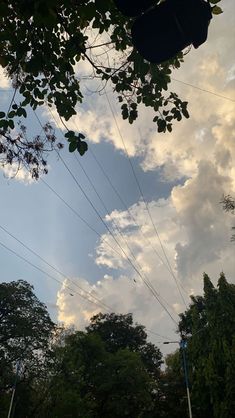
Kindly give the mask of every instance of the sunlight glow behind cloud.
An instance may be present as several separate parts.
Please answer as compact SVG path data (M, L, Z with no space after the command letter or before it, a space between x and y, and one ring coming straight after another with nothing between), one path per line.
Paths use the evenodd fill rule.
M234 272L234 248L229 240L231 224L231 218L223 212L220 203L223 194L235 194L235 124L234 119L235 103L174 81L172 87L179 95L189 102L190 119L175 124L171 134L159 134L151 121L152 116L148 109L142 108L139 119L133 126L122 120L114 104L114 109L119 128L124 138L128 152L131 157L141 157L141 166L146 172L160 169L165 183L180 179L182 184L173 187L164 207L160 208L162 201L153 201L149 203L149 208L179 283L190 293L196 294L202 291L202 275L205 270L216 281L222 269L230 281ZM151 328L158 329L164 334L166 329L174 330L173 324L169 325L167 315L151 296L141 280L127 262L110 249L106 242L116 246L110 234L104 234L105 241L99 242L96 251L96 264L110 269L110 277L101 277L94 287L97 294L117 312L133 312L135 319ZM231 0L225 6L224 14L211 24L209 41L197 51L191 51L185 58L185 62L180 70L174 72L173 77L199 87L235 99L235 86L233 82L234 65L231 61L232 53L231 40L235 38L234 14L229 10L234 7ZM184 306L171 276L161 260L157 259L152 247L147 245L126 211L115 211L105 217L110 226L114 226L114 219L122 231L142 270L160 293L167 301L175 314L183 310ZM91 142L109 141L118 150L123 152L123 144L104 94L103 96L91 96L86 108L80 109L68 127L74 129L81 128ZM58 298L59 319L66 322L73 320L78 327L85 327L88 317L98 311L84 301L79 301L76 295L72 301L65 289L61 289ZM161 252L160 246L147 215L143 202L136 202L130 209L144 233L157 251ZM123 243L125 250L131 258L130 249ZM86 280L77 278L78 283L86 283ZM114 101L109 91L110 101ZM117 240L121 240L116 233Z

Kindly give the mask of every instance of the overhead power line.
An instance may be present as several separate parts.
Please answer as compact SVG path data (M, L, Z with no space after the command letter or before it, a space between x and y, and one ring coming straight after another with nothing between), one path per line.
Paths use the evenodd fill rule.
M109 227L103 219L99 212L83 188L79 183L74 175L60 154L58 152L58 156L64 166L70 175L73 179L77 186L84 196L100 220L114 240L123 253L124 257L129 263L135 271L137 274L145 284L154 297L162 307L174 323L177 325L176 321L171 314L164 304L160 299L160 298L164 300L165 303L167 303L156 291L153 287L151 283L147 281L133 263L129 256L128 256L126 252L122 247ZM40 126L42 126L42 124L39 118L37 117L38 123L39 121ZM65 128L68 130L68 129L62 119L61 119ZM36 114L35 110L34 113Z
M171 339L170 337L164 336L150 329L146 328L145 328L147 332L148 332L154 335L170 341Z
M162 257L153 245L152 243L142 230L136 219L118 191L116 187L113 184L110 178L107 174L102 165L93 151L91 147L89 147L89 151L104 176L111 187L113 191L118 198L124 208L134 223L134 226L138 228L138 232L142 237L144 239L148 246L150 246L158 258L171 275L172 275L172 271L171 270ZM182 288L187 296L188 296L188 292L184 289L185 288L181 285Z
M78 212L78 211L73 208L55 189L44 180L41 178L40 180L51 192L56 195L58 199L63 202L65 206L71 210L78 219L82 222L96 235L101 239L101 241L110 247L112 251L113 251L118 255L122 257L122 254L119 253L117 249L112 246L108 241L104 239L104 237L81 216Z
M221 98L230 101L234 103L235 101L235 99L228 97L216 92L201 88L202 87L196 86L194 85L184 81L173 78L170 79L172 80L182 84L190 87L194 89L196 89L202 92L210 94L219 98Z
M94 205L81 185L80 185L68 166L60 155L58 155L62 162L65 167L89 203L92 207L96 214L110 234L122 252L121 257L127 260L132 267L144 283L149 289L150 291L157 300L163 307L163 303L158 299L161 298L166 305L171 309L172 308L167 302L156 290L148 278L142 273L140 273L141 267L136 268L132 261L120 244L110 228L106 223ZM79 163L89 182L91 184L97 195L104 207L106 212L108 212L108 210L99 194L96 191L93 183L80 162ZM135 256L127 243L130 252L136 263L138 263ZM61 117L60 120L67 131L68 129ZM55 120L54 116L50 109L49 110L50 112L54 120ZM119 233L123 236L122 232ZM170 314L170 315L172 319L172 315ZM42 126L41 121L40 124ZM169 313L167 309L168 315Z
M178 291L185 306L187 306L185 300L181 291L176 277L174 273L168 257L165 250L159 234L155 224L153 220L152 215L149 209L147 202L145 198L141 187L131 160L125 143L124 138L119 127L117 120L109 99L108 95L104 89L107 101L116 126L118 132L122 142L128 161L140 194L146 208L148 215L161 247L163 253L169 268L172 274L172 276L176 284Z
M168 263L166 264L163 259L151 243L140 230L141 234L152 248L156 254L163 264L167 269L172 276L175 281L179 291L182 299L185 306L187 306L184 298L178 286L178 282L170 264L157 231L158 241L159 239L162 249L162 250ZM126 208L129 214L136 224L136 221L128 208L127 208L120 195L105 172L92 150L90 150L92 155L102 172L117 195ZM97 191L93 183L82 164L78 159L76 155L75 158L77 161L95 193L100 201L103 207L107 213L109 212L103 200ZM114 225L118 232L125 242L134 260L138 264L135 256L121 230L117 225L114 220ZM153 285L145 275L146 280L147 280L154 291L156 291ZM67 126L66 126L61 117L60 119L66 130L68 130ZM137 182L139 184L138 180L135 174L133 166L132 165L133 172ZM147 203L143 197L144 202L147 208ZM156 229L152 219L151 214L149 214L152 220L155 229ZM52 116L55 119L50 109L49 109ZM186 294L188 295L185 289L182 287ZM143 269L138 265L139 270ZM140 192L143 196L143 194L140 188ZM126 151L128 158L129 158L127 150ZM169 306L166 300L165 303ZM120 136L121 134L120 130L119 130ZM76 128L78 128L75 123ZM140 227L137 225L138 229ZM112 215L109 216L112 218Z
M56 281L56 282L70 290L72 292L71 296L73 296L73 293L75 293L79 295L82 298L88 301L89 303L94 304L100 307L97 302L91 300L86 296L82 294L73 288L72 288L65 283L56 278L41 268L25 258L18 253L7 246L4 243L0 242L0 245L4 248L23 261L29 265L45 275L52 280Z
M145 280L143 276L133 263L129 256L128 256L126 252L122 247L109 227L105 222L93 203L90 199L87 194L83 188L79 183L74 175L60 154L59 157L64 166L71 176L75 182L77 186L91 206L95 212L97 216L101 221L118 246L120 248L126 259L130 264L137 274L146 285L155 298L166 312L173 322L177 325L177 323L169 311L160 299L158 295L153 290L151 286Z
M79 215L77 211L72 208L51 186L45 181L42 178L41 181L72 211L83 223L97 235L101 238L102 241L107 243L108 246L120 256L123 257L123 255L118 252L115 248L110 245L108 241L103 238L101 234L96 231L84 218ZM83 189L76 180L74 176L72 175L73 178L76 182L81 188L80 190L83 191L83 195L85 193L85 197L88 198L89 203L92 205L93 210L95 210L99 218L105 226L106 228L110 234L115 240L115 241L121 249L123 251L122 247L120 245L116 239L113 235L111 231L104 221L100 214L98 212L93 204L86 194ZM81 163L77 160L79 163L90 183L96 192L95 188L86 172ZM35 111L34 112L40 125L41 126L43 125L42 124ZM69 169L60 155L59 156L59 157L63 162L67 169L70 171ZM103 201L100 197L97 192L96 193L104 206L104 202ZM105 209L108 213L108 209L105 207ZM67 129L66 125L64 124L65 128ZM55 117L52 114L53 118ZM70 176L72 173L70 172Z
M112 215L109 215L113 222L114 226L121 237L125 243L128 249L130 254L136 265L139 271L141 271L142 276L146 285L146 281L150 287L151 287L153 292L156 293L157 296L161 298L166 305L171 309L173 309L171 307L163 297L159 294L154 286L150 280L143 271L143 270L138 261L128 242L128 240L122 232L122 231L117 224L115 220L114 221ZM95 187L93 182L85 169L82 164L78 159L76 155L75 158L82 170L89 182L92 188L96 194L102 205L105 211L105 212L109 213L109 211L103 200L100 195L97 191ZM113 233L114 235L116 232L114 228Z
M69 281L83 292L94 299L101 305L106 309L111 310L111 308L105 304L99 299L95 296L90 294L89 292L84 289L74 281L71 279L57 268L48 262L45 258L41 257L38 253L28 246L13 234L11 232L1 225L0 224L0 228L8 235L16 241L28 251L32 254L38 258L49 267L65 279Z
M201 87L191 83L186 82L182 80L176 79L175 78L171 77L171 81L172 80L185 85L192 88L200 91L204 93L210 94L217 97L228 101L235 102L235 99L232 98L221 94L215 91L210 90L201 88ZM10 88L4 89L6 88L0 88L0 91L7 92L11 92L15 89L12 88L8 89Z
M14 239L30 252L32 253L42 261L57 272L70 281L79 288L82 292L86 293L91 297L97 301L98 303L94 302L89 299L64 283L60 281L46 272L42 269L19 254L1 242L0 243L1 246L6 249L14 255L39 271L45 274L50 278L62 284L68 289L74 293L78 294L80 297L84 298L90 302L91 303L98 305L102 305L111 312L114 311L107 305L106 305L100 300L93 295L92 295L87 291L66 276L59 270L53 266L33 250L16 237L11 233L7 229L0 225L0 228L6 233ZM150 329L146 328L145 328L147 332L151 333L154 335L161 337L161 338L170 340L170 338L162 335ZM202 331L202 329L193 334L194 335L201 331Z

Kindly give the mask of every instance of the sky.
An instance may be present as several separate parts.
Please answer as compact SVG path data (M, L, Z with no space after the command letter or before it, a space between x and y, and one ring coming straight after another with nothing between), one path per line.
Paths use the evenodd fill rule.
M178 341L176 332L179 313L184 311L190 302L189 294L202 294L203 272L208 273L215 285L222 270L230 283L235 281L234 243L230 243L231 229L235 216L223 212L220 202L224 193L235 196L235 55L235 15L233 0L220 3L225 12L211 21L207 42L196 50L192 48L181 67L173 72L170 89L189 102L190 118L175 124L172 133L159 134L152 120L153 113L144 107L140 109L138 121L132 125L122 120L116 99L108 85L107 94L91 94L95 87L90 81L83 82L84 104L77 109L77 115L67 124L71 129L85 132L90 150L82 158L69 153L66 146L61 154L66 167L56 155L48 156L49 174L36 182L31 180L27 172L21 171L14 177L14 168L0 168L1 207L0 230L0 244L1 282L24 279L33 285L37 296L46 304L53 319L68 326L73 325L83 330L91 316L99 312L133 313L134 320L146 326L149 338L165 353L173 350L175 346L163 346L163 340ZM1 110L7 109L12 96L11 86L0 67L0 100ZM63 127L56 114L45 108L37 112L42 122L50 121L55 127L58 138L62 139ZM32 111L26 122L29 135L37 135L42 130ZM81 71L90 71L84 63Z

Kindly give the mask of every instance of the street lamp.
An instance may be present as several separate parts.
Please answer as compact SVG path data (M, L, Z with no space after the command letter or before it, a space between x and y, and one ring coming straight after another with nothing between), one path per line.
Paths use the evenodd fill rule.
M183 362L183 367L185 380L187 395L188 404L189 418L193 418L192 417L191 398L190 397L189 384L187 368L187 364L186 359L185 350L187 347L187 342L181 335L181 340L179 341L166 341L162 343L165 344L179 344L180 347L182 352Z

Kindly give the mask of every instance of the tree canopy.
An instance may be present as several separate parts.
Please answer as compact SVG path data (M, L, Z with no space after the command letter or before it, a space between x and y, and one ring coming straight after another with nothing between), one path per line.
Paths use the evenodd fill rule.
M188 118L187 102L179 98L176 93L168 91L172 69L180 67L183 60L183 53L160 65L149 64L132 46L130 32L133 19L123 16L111 0L0 0L0 64L11 81L14 91L7 111L0 110L0 149L1 161L6 164L18 163L20 167L24 164L34 177L38 178L41 171L46 172L45 155L47 151L62 147L61 143L56 144L53 128L47 125L42 135L28 139L21 119L27 117L29 106L34 111L40 106L55 107L60 117L67 121L76 113L77 105L82 105L83 97L80 83L83 77L80 70L81 65L84 61L89 63L90 69L84 77L95 78L101 82L101 91L109 82L120 103L122 117L132 123L136 120L141 105L152 108L155 114L153 121L156 122L158 132L172 131L173 121L179 121L184 117ZM76 150L82 155L87 151L84 133L69 131L64 135L69 143L69 148L71 152ZM212 10L217 14L222 11L216 4ZM18 121L20 128L18 133L14 130ZM211 5L217 3L221 0L210 0ZM78 129L83 130L82 126Z
M51 357L50 342L55 330L55 326L50 318L45 305L38 300L33 291L33 287L28 282L21 280L0 284L0 397L4 404L4 399L8 400L9 396L9 389L13 387L17 367L20 368L21 382L27 381L28 390L35 378L45 377L47 367Z
M96 334L86 334L81 332L77 332L67 338L65 346L60 348L60 356L52 382L51 396L45 404L44 409L49 410L53 417L64 417L71 413L73 417L95 417L104 418L125 416L130 418L134 417L141 417L144 411L152 408L152 398L151 393L152 383L150 377L144 368L139 354L126 349L121 349L111 353L107 351L104 341ZM43 416L41 411L39 416Z
M68 410L76 417L101 417L106 418L113 417L117 418L125 416L130 418L134 417L153 417L155 405L159 390L160 366L162 362L162 356L158 348L147 341L147 336L143 326L133 323L132 314L121 315L113 314L99 314L91 318L90 325L86 328L86 332L75 332L65 338L65 342L58 350L58 361L53 379L53 392L48 403L43 407L52 411L50 404L55 404L55 396L57 400L53 416L64 417Z
M190 307L181 317L179 328L188 339L188 354L191 371L192 393L192 403L197 417L202 418L209 416L212 418L233 418L235 409L235 303L235 285L228 283L222 272L218 281L218 287L214 287L209 277L205 273L204 278L204 296L192 297L192 303Z
M23 280L19 280L14 282L0 284L0 350L3 355L4 352L4 358L12 362L27 357L28 353L33 354L34 350L43 350L54 328L54 324L51 320L44 304L39 301L33 292L33 287Z
M108 314L103 314L101 313L91 318L90 324L86 329L89 335L90 333L98 334L103 341L108 352L115 352L121 349L127 349L133 352L139 353L140 356L148 372L154 379L158 380L160 367L162 363L162 356L159 349L151 343L147 341L147 334L145 330L145 327L139 324L134 324L132 314L118 315L114 313Z
M36 298L30 285L23 281L0 284L0 312L2 320L0 324L0 418L7 416L12 388L16 377L16 359L20 359L21 365L16 387L12 418L69 418L124 418L181 418L187 415L187 403L181 354L180 349L166 357L166 369L161 369L162 357L160 350L153 344L147 341L147 335L144 326L134 323L132 314L99 314L92 317L85 331L57 328L56 332L44 305ZM228 283L225 277L222 273L215 288L208 276L204 274L204 296L193 296L191 305L180 317L179 330L188 342L186 353L188 365L193 416L200 418L234 418L235 402L235 285ZM8 328L10 339L6 337Z

